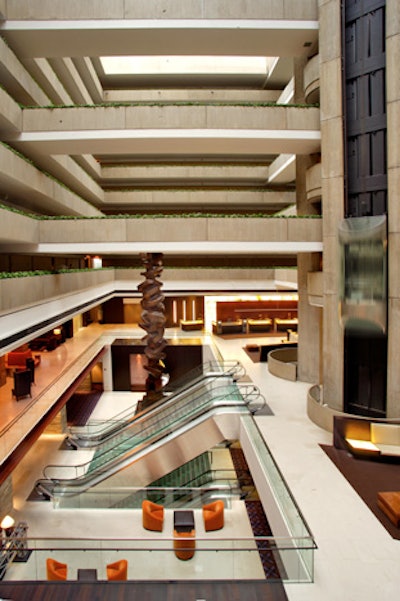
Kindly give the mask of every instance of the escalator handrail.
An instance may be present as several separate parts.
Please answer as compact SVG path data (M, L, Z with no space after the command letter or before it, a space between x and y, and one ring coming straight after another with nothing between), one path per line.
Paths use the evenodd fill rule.
M88 445L80 445L78 441L94 439L98 440L101 435L108 436L119 428L123 428L128 423L145 415L150 412L155 410L161 405L165 404L166 399L164 398L139 414L134 414L136 405L130 407L115 415L112 419L96 421L96 427L100 427L99 431L92 433L87 431L88 426L69 427L69 439L77 444L77 446L90 446ZM181 385L178 384L177 389L168 398L168 400L177 395L182 393L189 388L199 382L204 378L211 377L218 377L231 375L233 377L243 369L241 365L237 360L214 362L210 361L191 371L182 381Z
M103 465L96 468L96 471L85 470L83 474L74 479L47 478L46 483L51 486L52 482L54 487L60 486L62 482L66 485L73 486L76 485L71 483L83 483L85 479L93 480L95 473L100 475L108 471L113 467L119 465L128 458L166 437L172 434L177 435L178 423L174 422L174 428L165 430L151 435L150 440L146 440L124 452L121 456L114 457ZM218 399L214 397L202 406L197 407L195 416L192 411L189 415L185 414L180 420L179 427L182 428L191 423L194 419L205 415L217 407L238 407L240 406L245 407L244 402L237 399L233 401L227 401L226 395ZM55 468L59 469L63 467L70 469L74 467L84 469L88 462L77 466L46 466L44 473L46 479L46 469ZM43 480L38 482L43 484Z
M36 489L46 496L50 498L54 496L74 496L86 491L86 490L112 475L122 467L124 463L133 461L135 456L143 454L152 446L171 436L175 437L181 435L181 431L176 430L166 433L157 440L151 440L143 447L132 449L123 456L116 458L106 466L94 472L88 472L74 479L51 478L38 480L36 484ZM211 409L195 419L203 421L215 413L219 413L222 407ZM192 418L187 424L181 425L180 430L186 427L190 424L195 425L194 421ZM246 410L246 414L248 414L248 410L243 404L241 408ZM236 411L241 411L240 407L236 404Z
M125 445L131 439L136 439L138 434L145 436L148 431L150 437L161 423L161 431L166 428L165 422L160 415L155 415L150 418L150 423L140 429L139 432L135 431L131 436L128 436L122 440L118 440L114 446L108 447L97 455L97 459L103 455L108 455L114 451L119 446ZM188 415L192 415L191 408L193 407L198 410L204 407L208 408L211 402L215 402L221 399L225 400L226 396L226 386L217 388L222 388L225 393L219 397L214 395L211 400L209 397L209 391L205 392L200 396L195 398L192 402L187 404L182 407L185 411L184 419ZM170 407L166 407L164 412L159 411L168 415L172 411L174 419L171 419L167 426L176 425L177 412L175 406ZM61 469L64 467L70 471L74 466L68 465L64 466L58 465L49 465L44 468L44 476L46 477L46 470L53 468ZM89 471L86 467L93 463L93 457L92 459L76 466L81 471ZM129 430L133 429L132 425ZM144 420L148 422L149 420Z
M101 441L98 441L94 444L89 443L87 440L83 443L76 445L86 448L94 447L98 448L107 443L114 437L120 435L126 430L137 427L151 419L156 419L158 415L162 414L169 410L173 406L183 402L190 403L199 399L203 390L215 383L221 384L221 375L217 377L213 376L203 378L194 384L193 389L189 388L184 391L172 396L166 398L153 405L147 410L136 414L133 419L126 422L119 422L115 427L110 426ZM229 379L229 383L233 385L233 380ZM229 376L224 376L224 378L229 378ZM68 442L78 442L76 440ZM193 394L198 396L191 397Z

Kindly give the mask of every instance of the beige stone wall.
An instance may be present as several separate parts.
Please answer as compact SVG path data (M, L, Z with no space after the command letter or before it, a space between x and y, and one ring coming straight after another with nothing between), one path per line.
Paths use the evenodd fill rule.
M180 105L149 105L109 107L46 108L28 109L23 110L23 131L27 133L41 131L46 132L140 129L153 129L156 122L158 129L240 129L301 130L319 131L319 109L314 107L305 108L292 106L224 106L208 104L195 106L178 104Z
M320 259L319 255L315 254L304 254L298 256L298 293L299 297L298 306L298 316L299 320L298 331L298 361L297 376L299 380L312 383L320 383L322 359L321 346L321 318L322 312L321 308L309 305L308 286L308 273L314 271L318 270Z
M321 121L321 181L323 212L323 240L324 302L322 347L323 361L322 378L324 393L324 400L331 408L341 410L343 403L343 334L338 320L339 264L338 224L344 215L344 152L342 126L341 40L340 25L340 3L336 0L319 0L320 38L320 99Z
M168 241L232 241L239 242L243 241L320 242L322 238L322 220L317 218L313 219L279 218L220 218L216 217L208 218L161 218L155 217L142 219L106 219L46 221L40 221L40 242L45 243L102 242L157 242L161 240Z
M10 514L13 508L13 494L12 479L10 475L0 486L0 520L7 515Z
M137 189L126 191L106 191L104 197L108 207L113 205L123 211L125 206L129 208L133 207L148 211L155 209L160 211L164 209L181 210L188 212L201 209L206 210L211 208L223 211L228 206L233 210L249 208L262 210L266 206L270 209L278 210L285 208L289 204L293 204L295 200L293 192L253 189L255 190L237 190L229 189L225 190L177 189L167 190L147 190Z
M89 271L75 272L51 275L33 276L0 280L0 311L6 311L28 306L94 287L114 280L114 270L100 270L98 271Z
M62 434L66 432L67 426L66 411L66 407L64 406L54 419L46 428L45 433L48 434Z
M398 358L400 354L400 271L398 267L398 260L400 249L400 209L399 200L400 178L400 142L398 134L400 127L400 80L398 76L400 49L400 26L398 0L387 0L386 7L386 25L387 109L388 183L388 247L389 253L388 290L389 294L388 305L388 361L387 384L387 417L400 417L400 371L398 365Z
M317 0L254 0L247 2L240 0L195 0L170 0L166 3L155 0L110 0L106 2L102 0L68 0L43 0L36 2L29 0L20 0L16 2L8 2L6 11L7 19L91 19L95 14L97 19L195 19L207 18L212 19L232 19L236 18L247 19L317 19Z

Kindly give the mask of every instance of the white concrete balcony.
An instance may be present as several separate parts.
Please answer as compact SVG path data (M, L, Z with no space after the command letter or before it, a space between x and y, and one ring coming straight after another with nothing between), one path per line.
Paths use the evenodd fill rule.
M307 169L306 176L306 183L307 201L314 202L321 199L322 194L321 181L321 163L316 163Z
M294 191L280 191L252 189L232 189L228 187L215 190L195 190L188 188L165 190L151 190L141 189L110 191L105 191L105 203L108 209L112 207L122 213L129 208L147 212L151 210L172 210L189 211L219 209L222 213L228 209L234 211L256 210L274 213L286 208L296 202Z
M243 8L243 3L208 0L205 4L194 1L176 3L177 9L162 13L161 4L154 2L129 2L125 3L115 0L106 7L103 2L99 3L97 12L92 2L87 11L74 3L70 11L60 2L45 1L32 9L32 3L18 2L18 9L8 6L7 19L1 26L2 34L10 47L21 57L70 57L72 42L74 57L84 56L147 55L150 47L152 55L236 55L239 47L242 56L306 56L318 39L317 0L304 0L294 3L288 8L281 2L267 10L263 2L247 3L248 8ZM96 14L97 20L91 20L92 14Z
M318 19L318 0L284 0L280 2L269 2L266 8L265 0L254 0L246 3L230 0L205 0L201 2L197 0L183 0L178 2L168 3L166 11L164 5L157 0L110 0L106 3L101 0L93 0L88 4L84 2L66 2L62 0L42 0L38 3L34 3L30 0L20 0L16 3L10 2L4 11L7 19L47 19L62 20L91 19L94 13L98 19L183 19L187 18L200 19L232 19L240 16L247 19L264 19L268 7L268 15L270 19Z
M72 191L63 186L57 181L38 169L30 162L26 160L5 146L0 144L0 183L3 194L9 194L12 198L22 198L21 204L28 211L42 211L47 210L51 214L72 214L89 216L100 215L99 211ZM72 165L70 179L75 176Z
M149 252L181 253L187 256L201 254L215 255L222 254L284 254L294 256L303 252L322 252L322 221L318 218L218 217L192 217L188 216L103 218L51 219L39 220L17 214L3 209L0 213L6 217L6 229L0 224L0 238L3 242L2 247L3 252L39 253L51 255L88 254L96 255L123 254ZM32 223L35 235L28 236ZM8 237L12 228L12 240Z
M145 106L59 108L53 109L26 109L23 114L23 131L19 134L7 133L3 138L28 155L32 153L67 154L137 154L146 157L159 154L174 156L196 154L211 156L254 156L275 153L311 154L320 151L319 109L290 106L186 106L179 105Z
M305 98L307 102L312 104L319 102L320 74L320 60L319 53L310 59L306 65L304 69L304 88Z

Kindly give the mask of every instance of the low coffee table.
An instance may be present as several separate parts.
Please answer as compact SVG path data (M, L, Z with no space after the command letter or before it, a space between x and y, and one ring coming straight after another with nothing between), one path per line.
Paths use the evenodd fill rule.
M77 571L79 581L97 581L97 570L95 569L78 569L78 573Z
M189 532L193 530L195 526L194 519L194 514L193 510L174 510L174 529L178 532Z

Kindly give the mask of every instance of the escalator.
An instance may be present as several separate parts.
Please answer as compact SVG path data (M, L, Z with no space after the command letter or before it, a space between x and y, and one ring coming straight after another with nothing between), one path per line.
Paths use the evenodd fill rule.
M146 486L155 480L227 438L224 428L218 423L227 419L228 429L238 428L238 420L232 417L249 413L248 401L232 377L228 376L207 378L196 394L174 396L173 400L163 403L154 410L139 415L129 426L125 427L99 445L90 460L75 466L47 466L44 471L44 478L36 483L36 491L46 498L60 496L77 495L104 482L112 482L113 478L133 481L136 486Z
M219 378L231 378L234 382L244 375L244 369L238 361L226 361L224 362L209 362L194 369L174 383L173 387L169 384L165 389L164 398L139 414L135 413L136 404L115 416L111 420L92 422L85 426L69 427L69 433L65 441L65 446L76 449L96 447L133 425L141 423L160 409L164 409L166 405L184 399L188 402L203 392L212 380Z

